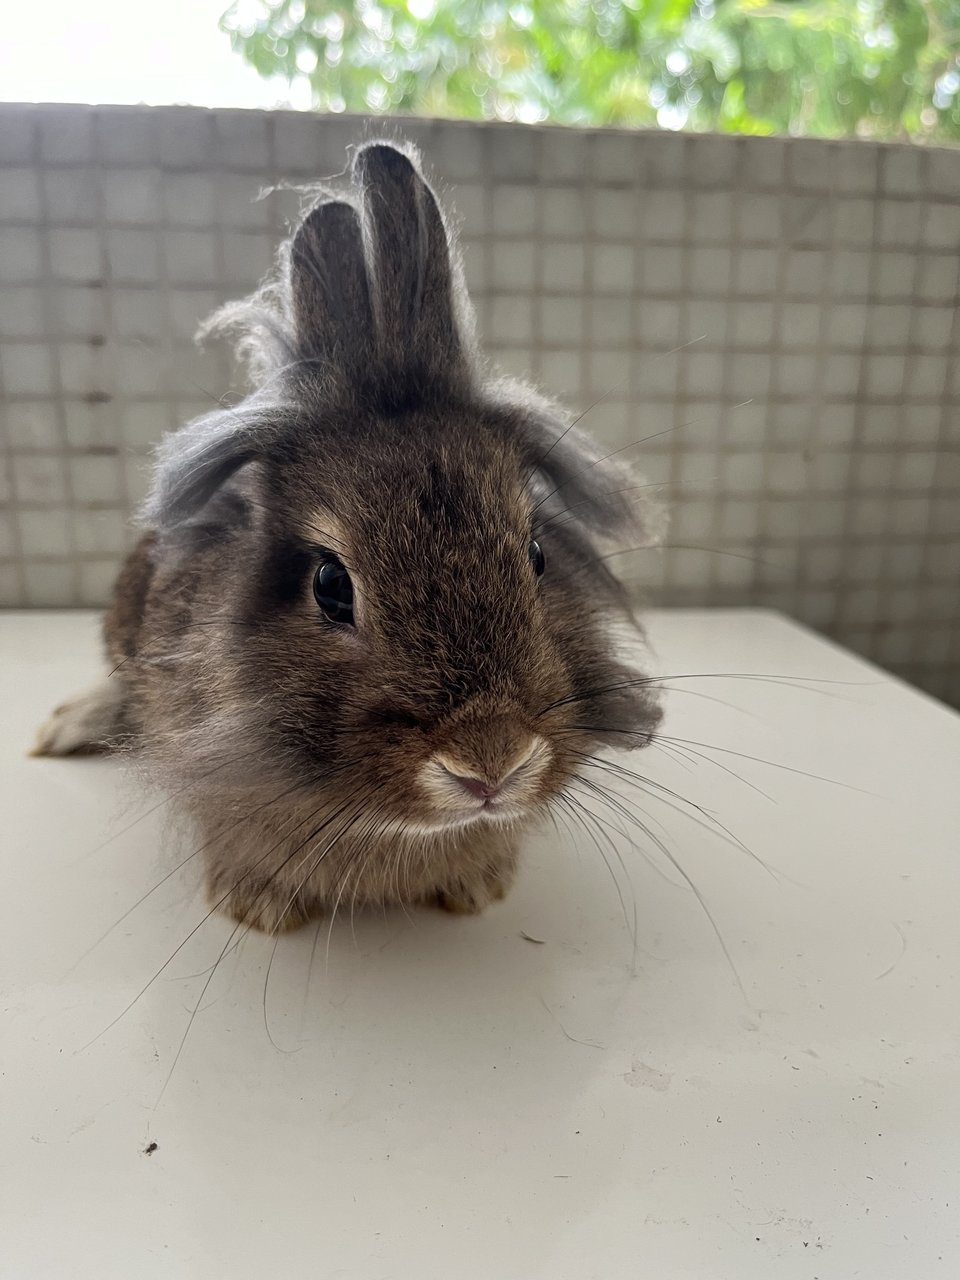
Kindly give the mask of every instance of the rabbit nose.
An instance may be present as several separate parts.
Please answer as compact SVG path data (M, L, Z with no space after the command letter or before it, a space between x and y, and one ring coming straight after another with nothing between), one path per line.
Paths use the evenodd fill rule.
M494 784L489 783L483 779L475 776L462 774L445 769L449 776L472 795L477 798L485 801L497 795L504 779Z
M437 760L444 772L474 797L485 802L496 797L508 782L523 770L530 761L537 748L537 740L530 740L519 757L515 756L508 766L500 772L499 776L483 775L466 771L466 767L458 761L438 755Z

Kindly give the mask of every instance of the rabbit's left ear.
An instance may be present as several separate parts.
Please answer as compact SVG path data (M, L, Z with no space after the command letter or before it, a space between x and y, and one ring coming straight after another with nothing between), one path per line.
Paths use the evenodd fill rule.
M387 143L371 143L357 150L352 170L360 197L370 296L376 332L377 355L385 391L395 393L402 400L430 395L431 388L448 394L472 380L472 356L467 303L452 245L436 200L412 156Z

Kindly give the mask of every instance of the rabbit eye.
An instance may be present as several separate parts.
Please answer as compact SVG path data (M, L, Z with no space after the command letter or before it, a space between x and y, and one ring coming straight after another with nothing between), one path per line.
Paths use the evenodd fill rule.
M536 576L539 577L544 573L545 565L545 559L544 554L539 544L536 540L531 540L529 544L528 554Z
M317 569L313 581L313 591L316 602L321 611L330 621L352 625L354 621L353 608L353 586L350 576L343 564L333 554L328 554Z

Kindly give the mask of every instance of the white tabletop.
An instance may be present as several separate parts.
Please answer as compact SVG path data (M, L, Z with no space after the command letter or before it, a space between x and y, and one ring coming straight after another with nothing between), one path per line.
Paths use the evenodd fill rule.
M33 731L53 705L91 681L98 669L95 619L89 614L6 615L0 621L3 889L0 899L0 1273L4 1280L309 1276L394 1280L727 1280L898 1280L956 1275L960 1266L960 1078L958 1074L960 847L960 717L777 615L740 611L653 613L649 623L659 671L672 677L666 731L717 763L650 750L623 762L702 805L705 814L630 791L713 915L742 989L698 900L658 848L617 838L619 854L547 831L531 841L522 877L507 902L475 920L431 914L342 920L321 929L308 987L314 929L281 939L263 996L272 942L253 935L217 969L174 1067L190 1014L231 928L217 917L204 924L125 1014L103 1034L204 914L192 862L155 891L82 960L83 952L187 852L155 797L115 761L26 759ZM777 680L687 677L720 672L769 675ZM710 829L721 822L751 853Z

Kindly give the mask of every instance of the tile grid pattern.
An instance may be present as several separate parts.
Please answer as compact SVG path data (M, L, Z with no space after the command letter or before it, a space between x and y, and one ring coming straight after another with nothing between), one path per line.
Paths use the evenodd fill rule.
M960 703L960 171L960 153L910 147L405 121L401 131L422 146L462 222L465 263L488 353L508 372L527 373L578 412L611 449L641 440L635 455L674 506L668 549L625 554L620 567L659 604L766 604L782 609L953 702ZM0 606L102 604L129 537L128 516L144 491L149 451L160 435L238 386L227 352L193 347L195 325L221 301L249 291L269 267L278 237L300 204L294 185L339 172L347 145L384 124L295 114L162 109L0 106Z

